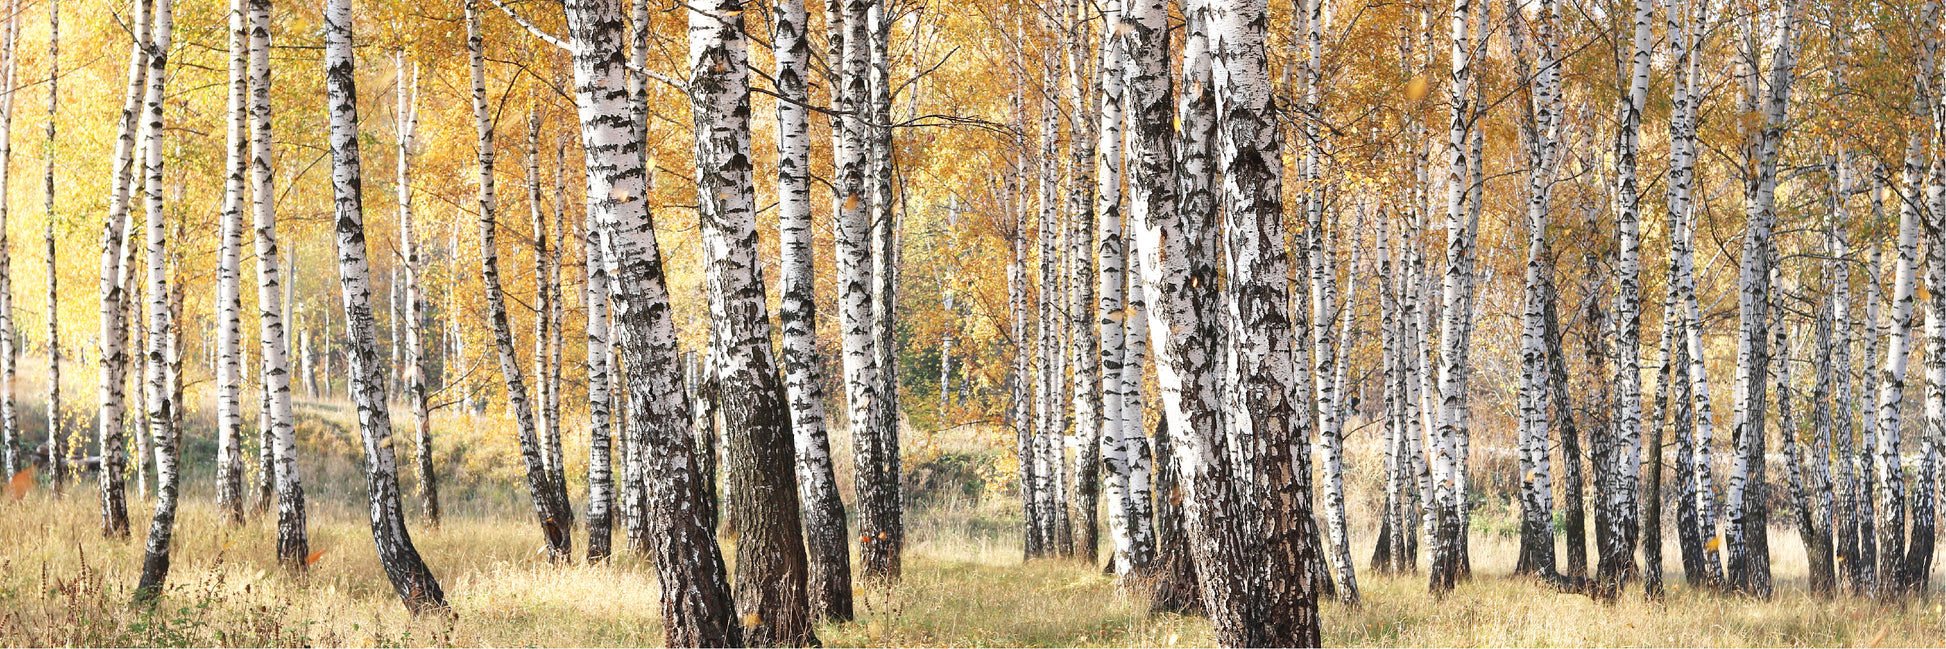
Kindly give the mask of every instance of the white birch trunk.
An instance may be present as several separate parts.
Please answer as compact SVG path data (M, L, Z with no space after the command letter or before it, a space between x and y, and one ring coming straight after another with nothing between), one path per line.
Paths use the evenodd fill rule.
M268 393L270 421L267 425L273 444L274 474L278 500L278 560L288 568L301 572L309 552L303 483L295 455L297 450L291 399L289 344L284 320L285 308L289 304L288 277L280 275L271 148L273 137L270 96L270 0L249 0L250 38L251 187L258 281L259 320L263 381Z
M160 596L169 572L176 511L179 503L179 452L173 412L175 406L167 380L165 351L173 324L170 317L165 267L166 252L164 199L163 122L167 67L173 33L173 0L156 0L153 9L143 123L144 179L143 183L147 250L146 294L148 311L145 380L147 391L146 427L153 442L157 478L156 505L146 543L141 579L136 591L137 603L147 603Z
M241 406L242 377L241 348L241 263L243 202L249 141L247 135L248 51L244 0L231 0L229 20L229 65L226 140L226 171L221 211L218 255L216 381L218 443L217 472L217 506L235 523L243 522L241 437L243 433Z
M58 314L60 305L57 260L54 233L57 214L55 200L55 159L59 118L60 39L59 0L49 0L48 107L47 140L44 147L44 205L46 212L44 242L49 314ZM61 440L61 444L50 444L51 448L67 451L65 443L67 436L63 418L60 318L51 316L48 320L48 383L46 428L50 441ZM12 443L6 447L10 454L18 451ZM9 463L10 470L17 463Z
M125 305L129 300L125 279L131 271L125 257L132 243L125 241L131 225L130 209L134 160L137 147L138 116L145 96L151 0L134 0L134 42L131 46L124 99L113 156L111 195L103 230L99 282L100 296L99 411L97 416L99 451L103 468L99 473L102 533L109 538L126 538L129 532L123 476L126 466L124 410L125 371L128 361ZM56 485L65 478L65 454L58 454L52 460ZM50 437L50 448L60 448Z
M347 331L348 391L356 404L364 455L371 530L379 560L398 596L412 613L442 610L447 606L442 589L416 550L406 529L399 489L386 386L389 371L378 351L377 326L371 302L370 275L362 199L362 176L353 49L351 0L328 0L325 9L325 76L329 111L337 266Z

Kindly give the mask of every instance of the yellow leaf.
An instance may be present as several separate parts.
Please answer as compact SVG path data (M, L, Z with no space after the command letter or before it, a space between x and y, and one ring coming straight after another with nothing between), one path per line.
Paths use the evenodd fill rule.
M1717 537L1713 537L1705 543L1705 550L1708 552L1715 552L1721 547L1721 536Z
M631 196L627 190L619 186L611 188L609 196L610 199L616 201L628 201Z
M1427 77L1422 74L1420 75L1415 75L1408 83L1405 90L1406 97L1411 101L1418 101L1424 99L1428 92L1429 84Z
M9 497L14 500L19 500L25 497L31 490L34 484L34 466L29 466L12 476L8 482L7 491Z
M314 564L325 554L326 550L316 550L308 554L305 558L303 562L305 566L310 566Z
M742 616L742 623L744 627L749 628L758 626L762 623L762 619L760 615L756 613L750 613Z
M847 196L843 204L843 210L848 211L859 209L861 201L856 193L851 195Z

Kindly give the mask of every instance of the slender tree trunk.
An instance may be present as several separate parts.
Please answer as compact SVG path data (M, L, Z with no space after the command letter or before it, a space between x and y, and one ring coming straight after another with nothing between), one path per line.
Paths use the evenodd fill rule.
M243 523L241 437L243 433L241 408L242 368L239 352L241 345L240 296L243 201L248 150L246 99L248 91L248 39L244 0L232 0L229 21L229 60L226 162L226 170L219 239L217 350L217 507L230 516L232 523Z
M1874 245L1869 255L1867 269L1864 326L1867 343L1861 362L1860 408L1861 412L1860 445L1852 461L1861 477L1861 497L1859 501L1859 567L1861 579L1858 595L1871 596L1879 593L1878 550L1878 481L1876 468L1879 407L1877 401L1881 396L1881 374L1879 369L1881 341L1889 341L1888 331L1881 317L1881 306L1885 300L1880 286L1884 267L1881 251ZM1874 222L1882 220L1883 169L1873 173L1874 186L1872 200Z
M778 88L786 99L778 102L778 175L781 302L779 308L786 397L795 458L796 479L809 565L808 592L811 617L836 622L853 618L847 523L844 508L838 493L826 430L821 359L817 345L814 255L811 211L808 70L810 55L805 0L780 0L773 15L772 40L776 54Z
M20 6L17 1L8 3L7 22L0 44L5 59L0 62L0 120L0 441L5 447L5 475L12 478L14 461L13 450L18 433L15 397L15 378L18 353L13 313L11 279L11 245L4 231L11 201L6 191L11 168L13 111L18 69L18 41Z
M1833 420L1831 404L1833 373L1833 314L1830 300L1820 299L1814 340L1815 348L1814 364L1815 380L1812 397L1813 442L1807 456L1803 443L1791 428L1784 428L1800 472L1806 476L1800 486L1804 495L1798 499L1800 526L1811 567L1811 583L1814 593L1824 597L1835 595L1838 580L1832 534L1835 515L1829 462L1833 429ZM1828 283L1832 276L1827 272L1825 278Z
M417 614L446 608L443 591L415 548L406 529L399 487L386 388L388 372L378 351L376 322L370 298L370 267L366 245L353 48L351 0L328 0L325 9L325 74L330 117L334 218L340 285L347 330L348 390L356 404L364 453L371 529L379 560L399 597L410 611Z
M896 322L899 222L894 213L894 153L891 120L890 37L892 22L885 0L870 0L864 16L868 38L855 39L869 50L868 101L861 103L870 119L866 166L869 175L871 268L869 333L876 358L876 391L865 435L853 434L854 446L870 449L865 455L855 454L860 530L873 541L860 547L860 567L865 576L896 581L901 574L903 540L899 437L899 382L897 378ZM855 40L847 38L847 48Z
M585 363L588 379L587 389L590 436L589 502L587 517L590 562L604 561L611 555L613 511L616 507L613 414L614 369L608 293L609 280L592 210L585 217L583 232L586 325ZM634 537L634 528L640 526L640 513L629 514L629 482L639 483L641 475L625 435L621 445L623 484L622 508L626 539Z
M646 521L647 491L645 483L647 446L634 427L626 423L628 389L625 383L626 375L616 352L614 304L604 294L602 305L607 323L607 333L602 352L608 364L610 411L619 432L623 466L620 499L627 547L639 554L648 554L651 545ZM630 139L645 148L647 115L647 76L640 71L646 69L650 17L646 0L632 0L629 5L627 57L634 69L624 69L628 91L626 107L631 118L627 125ZM585 219L592 252L586 262L600 265L604 281L604 293L612 290L612 276L608 276L609 264L598 238L599 225L593 210L589 210ZM644 173L653 173L654 169L644 169Z
M1132 471L1127 406L1128 314L1124 288L1127 277L1127 255L1122 220L1122 159L1125 40L1121 1L1105 5L1105 20L1100 47L1100 96L1095 197L1096 232L1085 239L1100 243L1090 252L1099 258L1099 273L1088 281L1096 284L1096 302L1087 311L1094 323L1086 337L1099 343L1097 359L1078 359L1077 371L1094 366L1100 369L1099 394L1092 405L1100 407L1095 431L1107 494L1109 527L1113 545L1113 568L1120 579L1146 574L1150 548L1136 546L1131 485ZM1083 426L1095 425L1083 412L1076 416ZM1139 423L1132 428L1136 438L1144 435ZM1077 397L1077 407L1089 405L1084 397ZM1139 364L1133 375L1140 381ZM1084 503L1084 512L1093 509Z
M1902 197L1898 233L1898 256L1892 298L1891 330L1879 386L1875 467L1878 485L1877 510L1882 518L1878 525L1878 574L1882 580L1878 593L1881 597L1898 597L1901 589L1900 576L1904 561L1905 487L1901 462L1901 414L1911 345L1913 304L1916 285L1917 241L1923 207L1918 193L1921 159L1919 135L1909 140L1903 180L1908 195Z
M48 381L46 430L50 441L59 440L59 445L50 445L51 449L67 450L67 435L62 406L62 366L59 308L59 285L54 230L57 219L55 173L55 157L58 142L56 138L59 112L60 44L59 0L49 0L48 107L47 140L44 149L44 205L46 212L44 241L48 296ZM8 464L8 475L18 467L17 456L11 454ZM13 442L6 446L7 453L15 454L19 451ZM20 440L16 429L14 441Z
M1920 68L1926 79L1915 85L1915 116L1930 127L1930 142L1934 149L1930 167L1923 176L1912 173L1916 168L1909 156L1907 164L1907 201L1922 201L1925 217L1927 306L1925 374L1926 382L1926 418L1917 445L1919 463L1911 484L1910 535L1896 582L1899 593L1925 596L1935 542L1936 526L1936 494L1939 448L1942 435L1946 435L1946 293L1932 287L1946 287L1946 234L1940 231L1946 224L1946 172L1937 150L1946 119L1936 85L1940 38L1935 29L1926 29L1919 44ZM1939 21L1940 3L1926 2L1919 25L1932 25ZM1919 110L1921 101L1927 109ZM1915 132L1929 130L1916 127Z
M1029 163L1024 137L1013 140L1013 145L1017 150L1016 165L1005 175L1003 191L1006 198L1006 209L1011 217L1010 226L1006 233L1009 250L1008 287L1012 350L1010 415L1016 442L1017 479L1022 506L1023 561L1044 556L1048 550L1042 541L1047 534L1040 518L1038 448L1033 407L1034 399L1030 393L1034 356L1029 339L1027 252L1025 216L1025 201L1022 195L1020 177ZM1024 121L1021 93L1017 91L1010 98L1015 127L1024 133Z
M145 166L144 199L147 242L147 281L148 321L145 380L148 391L146 425L154 445L157 475L156 506L145 546L145 555L135 598L137 605L150 605L160 596L170 569L172 542L179 497L179 451L173 413L175 406L165 373L165 351L171 327L165 266L166 255L162 139L167 66L173 33L173 0L157 0L153 6L152 31L146 45L149 49L143 135Z
M1551 471L1548 453L1549 423L1547 413L1550 387L1545 315L1552 273L1547 231L1551 194L1560 155L1558 131L1560 71L1555 52L1553 2L1542 2L1537 24L1530 24L1522 11L1511 12L1510 48L1515 52L1519 74L1531 95L1522 105L1522 136L1528 162L1526 204L1529 238L1525 277L1525 308L1522 321L1520 394L1523 503L1521 554L1515 572L1529 572L1547 578L1555 576ZM1525 39L1531 30L1535 41L1538 66L1529 68Z
M396 187L404 284L403 343L403 387L413 415L416 466L422 515L429 526L438 528L442 518L430 420L428 382L429 363L423 341L425 334L424 291L420 281L424 263L415 223L413 177L413 158L417 145L419 65L411 65L410 86L405 84L406 54L402 51L394 55L395 67L400 78L395 115L396 129ZM595 376L591 371L591 392ZM596 353L591 345L590 354Z
M268 393L268 417L278 503L278 561L293 570L303 571L309 551L304 491L296 459L296 441L290 391L289 345L284 318L286 306L290 304L290 272L279 273L271 146L273 137L270 97L270 0L249 0L250 31L251 153L253 214L256 245L260 339L263 364L263 382Z
M1059 431L1062 375L1057 365L1059 354L1058 316L1059 282L1057 164L1059 129L1057 118L1058 109L1052 99L1056 93L1049 82L1044 89L1040 109L1040 153L1037 159L1039 207L1038 236L1038 280L1036 358L1037 421L1036 426L1035 497L1043 535L1041 544L1050 555L1065 556L1071 553L1071 547L1062 542L1068 534L1065 506L1060 480L1065 470L1064 440ZM1059 73L1052 56L1046 56L1045 74L1051 77Z
M838 301L843 343L843 358L849 425L853 439L855 475L860 496L861 562L873 546L890 540L879 540L877 521L867 520L866 492L877 498L872 480L880 463L876 432L883 386L873 330L874 318L872 221L874 217L870 152L872 135L870 121L872 32L866 16L876 8L876 0L842 0L844 33L839 94L843 117L839 144L834 162L834 190L838 206L834 225L840 288ZM865 565L864 572L875 575L873 566Z
M1097 563L1099 544L1099 500L1104 442L1103 426L1113 426L1104 407L1104 384L1112 368L1104 367L1101 332L1097 326L1101 277L1110 271L1105 262L1098 271L1096 261L1103 251L1096 247L1098 208L1109 208L1109 197L1098 194L1110 180L1098 174L1096 153L1109 135L1104 123L1107 97L1102 95L1102 105L1096 105L1099 78L1088 61L1093 3L1063 3L1070 22L1064 27L1068 82L1064 89L1068 105L1070 143L1068 204L1066 209L1069 265L1067 308L1069 344L1065 361L1072 367L1073 393L1069 412L1078 426L1074 431L1073 542L1079 558L1090 564ZM1106 39L1101 42L1096 60L1103 75L1112 74ZM1116 21L1120 10L1113 0L1101 5L1109 21Z
M500 281L496 245L496 200L494 186L494 128L485 91L484 56L476 1L467 2L468 45L472 72L472 104L477 133L479 178L479 223L483 286L486 291L491 324L506 387L508 406L519 430L518 437L530 491L551 561L571 560L572 513L565 494L559 487L547 465L535 422L534 409L519 365Z
M558 422L553 419L548 408L553 386L549 381L550 368L548 354L551 335L552 293L548 282L547 261L550 246L540 170L540 134L542 118L537 107L529 112L525 164L528 208L531 232L534 289L532 306L534 311L533 364L535 427L540 443L541 458L549 481L566 502L565 473Z
M1128 293L1124 319L1124 351L1120 380L1122 393L1120 438L1127 457L1127 485L1124 517L1128 524L1129 547L1128 554L1129 573L1151 579L1155 572L1154 477L1156 473L1153 452L1145 431L1146 403L1144 369L1147 363L1149 332L1146 298L1140 281L1141 271L1133 257L1127 257ZM1130 241L1124 236L1124 247Z

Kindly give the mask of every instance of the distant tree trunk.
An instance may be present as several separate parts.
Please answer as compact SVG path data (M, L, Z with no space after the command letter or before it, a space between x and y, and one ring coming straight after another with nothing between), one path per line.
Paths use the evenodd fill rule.
M1333 552L1332 561L1337 581L1337 595L1346 605L1355 606L1359 603L1359 594L1351 550L1350 528L1347 518L1344 479L1344 424L1353 410L1347 384L1351 348L1355 339L1356 301L1361 248L1358 235L1364 228L1366 206L1360 198L1357 221L1350 238L1351 258L1346 267L1346 286L1342 302L1337 304L1336 358L1329 374L1319 378L1333 385L1334 402L1320 406L1331 410L1322 414L1319 437L1325 458L1325 512Z
M165 266L166 257L163 160L163 111L166 94L166 71L173 33L173 0L155 0L151 37L145 44L149 48L143 136L145 160L144 202L147 239L147 296L149 317L146 354L147 413L146 424L154 445L157 480L156 506L145 546L145 557L134 599L138 605L149 605L159 598L170 568L172 540L179 497L179 452L173 412L175 406L167 380L165 351L171 327Z
M398 482L386 388L388 372L378 351L376 320L371 306L370 277L362 199L362 177L353 53L351 0L328 0L325 9L325 73L330 119L334 216L341 293L346 320L348 373L347 388L357 406L359 424L366 460L366 482L372 533L379 560L400 599L413 614L445 609L444 593L415 548L406 529Z
M1800 528L1811 566L1811 583L1814 593L1826 598L1836 594L1837 577L1833 534L1835 515L1829 462L1833 429L1832 403L1833 359L1833 315L1831 301L1827 298L1820 299L1815 334L1814 362L1815 380L1812 396L1813 443L1807 457L1803 444L1791 427L1782 428L1792 443L1792 456L1804 477L1799 487L1803 492L1797 503ZM1830 282L1831 275L1828 271L1824 278ZM1831 262L1826 261L1827 272Z
M779 312L789 425L795 452L795 470L809 565L808 594L811 617L839 623L852 619L851 570L845 509L838 493L826 429L821 361L816 334L815 256L812 229L808 76L810 53L805 0L780 0L773 15L772 40L776 55L778 90L787 98L777 104L779 142L777 179L781 298ZM837 19L836 13L827 13L826 20Z
M514 348L514 342L499 275L496 242L496 201L493 175L494 153L494 128L485 89L484 55L476 0L466 2L469 52L472 72L472 104L477 134L479 177L479 223L483 286L486 292L492 330L506 387L508 406L519 430L518 439L527 474L527 482L551 561L571 561L572 514L564 492L560 490L547 465L536 427L533 408Z
M1234 332L1224 349L1233 364L1225 372L1235 398L1230 426L1255 445L1258 502L1244 496L1233 504L1223 501L1231 487L1213 487L1191 478L1192 501L1210 486L1209 510L1190 512L1192 547L1198 549L1206 602L1222 645L1316 646L1320 642L1314 570L1321 558L1314 553L1317 531L1303 486L1306 476L1296 475L1293 446L1307 443L1309 413L1296 412L1296 363L1289 309L1290 258L1282 223L1281 137L1272 105L1265 41L1268 6L1263 0L1217 0L1197 9L1209 12L1208 32L1218 137L1216 164L1224 179L1218 197L1228 230L1223 240L1231 274L1224 302ZM1209 451L1223 449L1219 442L1196 454L1189 445L1177 450L1184 465L1197 465L1206 480L1225 470ZM1236 522L1196 528L1202 515L1227 517ZM1254 566L1261 551L1269 579L1261 595L1255 585L1265 567Z
M614 482L613 395L615 375L610 325L608 274L594 216L590 210L583 226L586 333L585 362L588 380L587 388L590 435L589 500L587 518L590 562L601 562L611 555L613 515L617 498ZM635 529L641 525L639 512L630 513L629 498L626 494L630 485L641 481L640 468L630 447L632 439L625 435L621 443L623 486L622 508L625 540L635 538Z
M103 232L99 283L101 343L99 382L100 405L97 418L99 450L102 466L99 474L102 533L109 538L126 538L129 532L123 476L126 469L124 413L125 368L128 362L125 304L130 300L125 279L133 272L124 259L132 243L125 238L133 224L130 209L139 112L145 97L151 0L134 0L133 33L124 98L112 163L113 182ZM50 460L55 485L61 485L66 479L65 453L55 452ZM50 429L50 449L61 450L58 439Z
M17 82L18 60L19 2L8 2L8 18L0 44L4 57L0 62L0 91L4 91L4 96L0 96L0 443L4 443L6 475L11 479L14 463L13 450L18 433L18 424L15 408L15 378L18 355L13 318L10 257L11 246L4 231L10 203L6 190L11 165L13 108Z
M1037 419L1035 437L1035 497L1043 535L1041 544L1050 555L1065 556L1072 550L1061 541L1067 536L1068 526L1060 479L1064 471L1065 453L1058 423L1062 406L1059 396L1062 377L1056 365L1059 356L1058 313L1059 294L1058 245L1059 211L1057 195L1058 110L1052 98L1057 93L1051 87L1044 88L1040 109L1040 152L1037 160L1039 205L1038 236L1038 280L1036 358ZM1050 61L1043 66L1049 77L1058 74L1056 64Z
M806 591L807 564L802 533L787 404L773 357L762 269L759 264L750 166L750 124L748 67L742 0L705 0L690 7L690 96L696 136L697 180L711 326L711 353L715 359L726 436L725 473L727 508L738 547L734 593L746 643L757 646L817 644Z
M1876 469L1879 495L1877 510L1882 518L1877 526L1879 567L1877 572L1882 581L1878 594L1883 597L1898 597L1903 586L1901 578L1904 561L1905 487L1901 462L1901 413L1911 344L1913 303L1916 284L1917 239L1923 218L1924 199L1920 194L1923 159L1921 135L1915 133L1909 138L1904 169L1898 236L1898 257L1893 294L1892 326L1879 389Z
M1027 249L1025 217L1025 201L1021 194L1020 176L1029 164L1024 137L1012 141L1018 152L1017 163L1005 176L1006 209L1011 217L1010 226L1006 233L1010 253L1007 279L1012 348L1010 416L1016 443L1017 480L1022 504L1023 538L1023 561L1043 556L1049 551L1043 542L1046 532L1040 515L1039 492L1040 478L1033 406L1034 400L1029 388L1033 378L1034 349L1029 340ZM1024 133L1020 91L1016 91L1010 98L1015 127Z
M48 289L48 361L47 432L50 440L61 440L61 444L50 447L65 453L67 436L62 413L62 366L59 308L59 283L54 232L57 214L55 199L55 154L58 142L56 138L59 112L60 44L59 0L49 0L48 105L47 141L45 145L44 204L46 211L44 235L46 272ZM9 475L18 468L17 455L10 455L8 466ZM9 455L19 452L13 442L5 446ZM13 441L20 440L17 429Z
M1850 196L1854 193L1851 155L1842 143L1836 143L1834 151L1824 156L1831 182L1825 233L1826 259L1824 267L1829 288L1827 307L1831 324L1829 340L1820 340L1820 355L1830 354L1820 365L1828 366L1832 381L1829 439L1833 441L1832 464L1836 471L1831 517L1839 579L1856 594L1862 594L1864 581L1859 534L1862 490L1858 467L1854 465L1853 419L1858 397L1852 382L1853 353L1852 302L1850 289L1852 256L1847 235ZM1844 29L1834 31L1833 48L1832 83L1836 96L1847 97L1851 88L1847 75L1847 61L1850 57L1849 36ZM1839 106L1850 106L1841 99Z
M1878 487L1876 468L1880 381L1881 376L1875 363L1879 362L1881 340L1887 339L1887 331L1880 314L1884 300L1880 285L1884 266L1880 250L1874 245L1869 255L1867 269L1864 325L1866 346L1861 362L1860 408L1861 412L1860 445L1852 459L1855 469L1859 472L1861 497L1858 501L1860 582L1856 594L1863 596L1876 595L1879 589L1877 553L1877 510ZM1875 223L1882 218L1883 175L1881 170L1873 174L1874 186L1872 194L1873 215Z
M242 378L241 343L241 273L242 217L249 143L247 134L248 44L244 0L232 0L229 19L229 63L225 181L220 221L217 317L217 497L218 509L229 515L232 523L243 523L241 437L243 433L241 405Z
M1936 489L1941 437L1946 435L1946 290L1936 290L1932 287L1946 287L1946 234L1939 231L1946 223L1946 165L1935 156L1922 184L1919 176L1907 175L1909 200L1925 200L1926 284L1928 288L1925 373L1927 386L1923 434L1917 439L1919 460L1911 487L1911 531L1898 581L1899 592L1924 597L1934 551L1936 528ZM1932 109L1926 112L1915 111L1917 117L1928 118L1934 147L1946 123L1936 84L1940 36L1932 28L1922 32L1919 67L1928 81L1915 85L1915 109L1921 100ZM1927 2L1918 25L1935 25L1939 19L1939 2ZM1914 168L1908 163L1908 174Z
M648 538L659 585L665 644L672 646L734 646L741 643L720 548L702 519L703 484L693 472L695 457L688 447L690 414L684 398L668 289L647 199L649 188L640 122L616 124L616 116L631 114L621 48L625 21L621 0L570 0L566 8L587 177L588 210L598 215L603 261L610 272L610 296L629 390L627 423L647 450L643 459L648 496L645 525L655 533Z
M425 334L424 291L420 281L424 261L415 224L413 178L413 157L417 143L419 83L419 67L415 62L411 67L410 86L401 82L396 103L396 188L399 213L399 236L404 269L403 376L404 389L413 415L416 464L421 510L427 524L437 529L442 519L430 421L428 383L429 362L423 340ZM405 52L395 53L395 67L402 80L406 71ZM591 391L596 379L591 371ZM591 346L590 355L598 351Z

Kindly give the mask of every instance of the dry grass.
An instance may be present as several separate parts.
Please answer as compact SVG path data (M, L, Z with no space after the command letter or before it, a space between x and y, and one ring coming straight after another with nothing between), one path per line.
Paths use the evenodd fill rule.
M447 591L453 615L413 618L405 613L376 563L362 504L363 488L348 413L327 404L309 404L302 424L313 549L325 552L306 575L292 575L274 565L274 522L260 517L235 529L220 522L209 502L207 473L190 471L170 587L155 611L138 611L127 606L140 564L148 506L134 502L135 540L101 538L92 481L59 497L39 489L18 500L0 498L0 646L290 646L307 645L574 646L657 645L662 638L652 569L626 554L605 566L547 565L521 488L499 463L509 444L489 418L442 415L441 460L450 462L447 523L440 530L414 525L415 541ZM1328 645L1415 646L1438 645L1937 646L1946 635L1936 601L1889 605L1853 599L1822 601L1804 592L1806 567L1795 533L1778 528L1771 537L1780 592L1770 602L1725 597L1685 590L1670 556L1671 597L1659 604L1630 597L1610 606L1552 592L1531 581L1508 578L1515 554L1505 508L1491 505L1478 508L1472 550L1477 576L1441 602L1428 597L1422 576L1388 577L1360 573L1364 606L1324 605ZM819 636L830 646L1209 646L1214 638L1202 618L1146 614L1146 602L1121 590L1095 566L1057 559L1022 564L1008 460L976 430L911 435L909 468L946 454L968 457L986 498L934 494L914 501L904 581L895 586L860 586L858 621L820 627ZM1348 487L1361 568L1370 546L1369 512L1377 497L1373 453L1354 443ZM192 438L191 456L212 452ZM848 474L847 454L839 453L840 474Z
M58 499L43 492L0 504L0 645L497 645L652 645L660 642L653 576L647 565L626 556L607 566L552 567L539 560L533 527L523 518L458 518L438 530L418 530L416 541L447 589L454 615L413 618L404 613L375 562L361 511L326 505L312 513L313 547L326 552L306 576L289 575L271 562L273 532L267 520L227 529L201 501L185 507L170 591L156 611L144 613L126 605L140 562L140 541L107 541L97 534L92 492L80 490ZM1337 645L1679 645L1683 646L1936 645L1945 637L1933 602L1886 606L1858 600L1821 601L1806 594L1794 543L1778 543L1780 593L1770 602L1718 597L1674 586L1668 602L1651 604L1632 597L1612 606L1550 592L1529 581L1506 578L1513 547L1498 537L1475 536L1476 577L1440 603L1428 598L1420 578L1363 576L1364 606L1354 609L1326 603L1326 643ZM1006 524L1012 503L994 500L983 504L949 503L915 516L906 579L896 587L861 586L859 621L820 628L827 645L1078 646L1207 646L1213 642L1208 624L1199 618L1144 614L1145 603L1122 592L1096 568L1063 560L1020 564L1014 528ZM145 521L145 507L130 513Z

